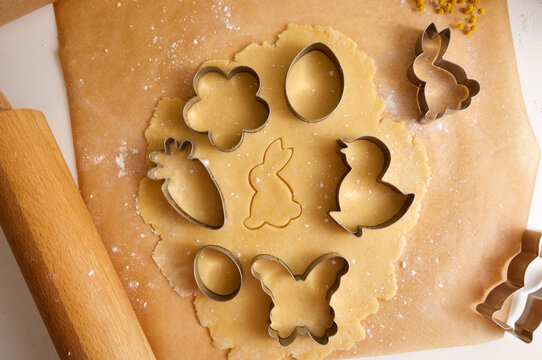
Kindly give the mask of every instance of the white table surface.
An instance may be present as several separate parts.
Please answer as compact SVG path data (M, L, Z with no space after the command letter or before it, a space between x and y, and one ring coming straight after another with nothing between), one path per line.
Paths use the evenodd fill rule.
M75 176L75 163L66 94L61 70L57 55L58 43L53 7L49 5L0 28L0 87L11 103L13 108L33 108L41 110L47 118L71 171ZM59 359L23 278L2 232L0 232L0 359L28 360L33 359L48 360ZM542 69L539 64L542 57L542 0L509 0L514 43L518 62L522 88L530 120L539 142L542 144ZM535 334L535 341L529 345L524 344L508 334L501 340L475 346L435 350L381 357L382 360L465 359L542 359L542 329ZM539 170L528 226L533 229L542 229L542 169ZM542 283L542 258L536 265L529 268L527 290L532 290ZM520 305L525 302L525 296L519 296L515 301L511 318L519 316Z

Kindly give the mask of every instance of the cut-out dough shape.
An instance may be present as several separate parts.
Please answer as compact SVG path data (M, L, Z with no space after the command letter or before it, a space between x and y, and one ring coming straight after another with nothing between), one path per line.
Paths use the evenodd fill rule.
M416 58L407 71L407 77L412 84L418 87L417 96L418 105L421 113L420 122L423 123L442 118L448 110L463 110L470 106L472 97L480 91L479 83L472 79L468 79L466 72L458 65L443 59L450 41L451 33L449 27L439 32L432 22L422 33L417 42L415 49ZM451 89L444 97L429 95L433 93L443 93L442 89ZM419 74L416 70L418 66L427 68L423 75ZM434 84L442 80L454 83L442 84ZM435 47L435 40L440 40L439 46ZM460 100L461 94L465 94Z
M252 169L249 174L249 181L251 186L255 192L251 200L249 217L244 222L245 226L249 229L253 230L258 229L267 224L274 227L281 228L286 227L292 220L297 218L301 215L302 209L301 205L294 199L293 190L286 180L279 174L288 164L293 155L293 148L283 148L282 139L279 138L271 143L267 148L264 155L263 161Z
M340 286L341 277L348 272L349 266L348 261L340 255L335 253L330 253L322 256L313 261L307 268L303 274L295 275L285 263L278 258L270 255L260 255L254 258L251 269L252 273L261 283L263 290L273 299L270 308L270 321L268 329L269 334L283 346L293 343L299 334L308 334L311 339L322 345L327 344L330 336L336 335L338 329L334 319L335 313L330 304L331 297Z
M206 228L214 230L220 229L224 225L226 217L223 198L217 183L207 167L198 159L194 156L195 148L192 142L187 140L179 144L172 138L167 138L164 143L164 151L154 151L149 154L150 161L158 165L148 171L148 178L158 181L164 180L162 187L162 192L168 203L182 216L193 223Z
M340 210L328 212L332 219L349 232L358 237L362 235L362 228L376 229L388 226L399 220L409 209L414 199L414 194L404 194L394 186L382 180L389 166L391 159L390 151L384 143L375 137L366 136L354 139L341 137L339 143L343 147L340 151L349 170L338 186L337 200Z
M268 103L259 96L260 86L260 78L252 68L245 66L239 66L234 68L227 73L217 66L205 66L198 71L194 77L193 86L196 96L188 101L183 110L183 117L187 126L195 132L207 134L210 142L216 149L223 151L232 151L237 149L243 141L245 133L254 133L260 131L267 123L270 111Z

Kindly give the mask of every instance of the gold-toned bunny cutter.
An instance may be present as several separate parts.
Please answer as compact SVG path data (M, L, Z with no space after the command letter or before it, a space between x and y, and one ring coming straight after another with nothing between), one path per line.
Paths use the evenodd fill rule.
M360 140L364 140L369 141L378 146L384 155L384 163L381 171L377 177L376 181L379 183L384 184L398 194L406 196L407 198L404 204L398 212L390 219L382 223L374 225L358 225L358 229L354 232L335 220L332 216L330 216L337 224L356 237L361 237L363 228L370 229L379 229L387 227L395 223L406 214L413 202L415 197L414 193L405 194L395 186L384 181L383 178L391 162L391 153L385 143L375 137L369 136L363 136L353 139L342 136L338 141L339 145L343 148L347 146L348 143ZM344 163L348 169L337 185L336 200L338 206L338 210L327 211L329 216L333 211L340 211L340 189L344 180L352 169L348 162L345 154L339 151L342 156Z
M407 76L410 82L417 87L417 99L418 107L421 113L419 122L424 123L439 119L445 115L449 111L454 111L463 110L469 107L472 99L480 90L480 85L476 80L468 79L466 72L458 65L443 59L443 56L447 49L451 38L451 32L449 28L443 30L439 33L434 23L431 23L422 33L417 42L415 48L415 53L416 57L407 70ZM438 67L450 73L455 79L458 85L462 85L466 87L468 91L468 95L466 99L461 102L459 109L447 109L437 114L434 120L427 117L429 110L425 93L425 88L426 82L418 78L415 72L414 67L415 62L423 53L423 40L426 32L430 40L440 35L441 43L440 50L433 64Z
M274 299L272 291L261 282L261 276L258 272L254 270L254 263L260 259L264 259L276 262L282 265L296 281L304 281L313 269L323 262L334 258L341 259L345 265L337 272L335 282L329 287L326 298L329 304L332 296L340 286L341 277L349 271L349 263L343 256L337 253L328 253L319 257L309 265L303 274L299 275L294 274L286 264L278 258L271 255L264 254L256 256L252 262L251 271L254 277L260 280L264 292L268 294L272 301L270 305L270 313L274 306ZM306 334L315 342L322 345L326 345L329 341L329 337L334 336L338 330L337 324L334 320L332 324L321 337L314 334L305 326L298 326L293 330L291 334L285 337L281 337L278 331L271 327L271 318L269 322L268 332L270 336L278 340L281 346L287 346L294 342L298 335ZM330 314L333 320L336 314L330 304Z
M193 79L193 88L196 96L190 99L185 105L183 109L183 119L188 128L195 132L202 134L207 134L210 142L213 147L219 151L230 152L236 150L242 143L244 139L245 133L255 133L263 129L268 124L270 113L270 105L262 98L258 95L261 89L261 84L260 79L255 70L247 66L238 66L233 68L227 73L222 69L216 66L204 66L198 70ZM247 73L253 76L256 80L258 84L258 88L256 92L256 100L266 107L267 113L267 118L261 125L253 129L242 129L241 133L241 137L237 144L229 148L224 149L217 146L212 139L210 131L200 131L193 128L190 123L187 116L191 107L201 100L201 99L198 93L198 89L199 81L206 75L213 72L220 74L229 80L230 79L237 74L242 73Z
M527 343L533 342L533 334L542 321L542 287L528 295L527 302L523 312L513 326L496 318L495 314L502 309L505 303L511 296L525 285L525 275L528 267L537 257L542 256L542 233L529 230L526 230L523 235L521 247L521 251L512 259L508 267L506 280L495 287L489 292L485 300L475 308L482 315L519 339Z
M158 165L155 167L150 169L147 174L148 178L155 181L164 181L161 187L161 190L166 200L176 212L189 221L195 224L211 230L217 230L221 228L226 221L226 214L224 198L217 182L212 174L205 164L199 159L194 156L195 150L195 146L193 142L189 140L184 140L180 145L174 138L167 138L164 142L164 151L154 151L149 154L149 160ZM218 226L214 226L203 222L193 217L177 204L169 192L168 187L171 179L160 179L155 176L155 171L163 167L156 162L156 156L160 154L170 154L170 146L173 142L178 150L182 150L189 144L191 148L188 159L194 161L199 161L206 170L213 183L217 189L220 197L222 209L224 213L224 220L222 224Z
M215 245L208 245L199 249L196 254L193 265L193 272L196 284L202 293L207 297L212 300L223 302L228 301L232 299L237 295L240 290L242 286L243 280L243 275L242 266L240 262L234 254L230 251L222 247ZM221 253L228 257L235 265L238 271L240 279L238 287L230 294L219 294L213 291L207 287L201 278L199 272L199 259L203 252L209 250L216 251Z
M289 108L295 116L304 121L309 122L318 122L323 120L330 116L336 109L342 100L345 84L344 72L341 64L334 52L325 44L321 42L317 42L310 44L301 50L291 62L287 72L284 89L287 102ZM309 118L297 112L290 100L287 89L288 78L293 67L302 57L313 51L319 51L326 55L337 69L340 83L340 95L339 100L333 109L327 115L317 118Z

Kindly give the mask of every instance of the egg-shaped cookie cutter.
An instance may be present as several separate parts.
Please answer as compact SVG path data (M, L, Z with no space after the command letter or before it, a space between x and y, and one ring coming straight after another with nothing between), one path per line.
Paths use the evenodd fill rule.
M348 272L349 268L349 263L347 259L340 254L335 252L331 252L323 255L314 260L306 269L303 274L294 274L290 268L279 258L271 255L265 254L258 255L252 260L251 267L251 272L254 277L260 281L263 291L271 298L271 302L269 312L275 307L275 301L272 290L264 284L261 274L254 269L254 264L259 260L263 259L275 262L281 265L292 277L295 281L305 281L313 269L323 262L334 259L341 259L345 265L338 271L334 282L329 288L326 294L326 299L329 305L332 296L339 288L342 276ZM277 330L272 328L271 316L269 318L268 333L272 338L277 339L281 346L288 346L294 342L298 335L306 334L315 342L321 345L325 345L329 342L329 338L335 335L338 331L338 327L335 321L335 312L330 303L330 315L333 320L332 325L326 329L323 335L319 336L315 334L306 326L296 326L290 335L282 338Z
M314 42L302 49L294 58L291 62L286 75L284 90L288 107L295 116L304 121L312 123L319 122L327 118L333 114L341 102L344 93L345 83L344 71L339 60L331 48L322 42ZM313 51L318 51L323 53L330 60L337 70L340 84L340 94L339 99L333 109L326 115L316 118L307 117L299 113L291 103L287 88L288 80L290 74L295 64L304 56Z
M243 272L241 263L232 252L218 245L207 245L198 250L195 256L193 264L193 272L195 281L198 287L203 294L210 299L220 302L225 302L231 300L238 294L242 287L243 281ZM200 276L199 269L199 260L205 251L216 251L228 257L234 264L238 270L239 278L239 285L234 291L228 294L219 294L208 288Z
M525 286L525 279L528 267L539 257L542 257L542 233L530 230L526 230L523 234L520 252L513 257L508 266L506 279L491 290L487 295L484 301L476 306L476 310L483 316L507 332L526 343L531 343L533 339L533 334L542 321L542 286L528 295L526 305L522 313L514 325L510 325L506 322L501 320L496 316L499 311L503 309L508 300L519 290Z
M155 181L164 181L161 187L161 190L166 200L177 213L192 223L210 230L217 230L223 227L226 221L226 210L224 198L221 190L216 180L208 168L200 159L195 157L195 146L193 142L189 140L185 140L180 144L173 138L167 138L164 142L164 151L154 151L149 154L149 160L157 166L148 170L147 177ZM171 155L170 147L172 143L178 150L182 150L187 146L191 146L191 148L188 156L188 160L201 162L199 163L205 168L207 173L218 192L220 198L223 215L223 220L222 224L215 226L201 221L193 217L186 211L174 200L169 191L169 187L170 179L162 179L156 177L155 172L162 167L156 160L156 156L162 154Z
M369 141L376 145L383 153L384 161L382 168L375 181L385 185L398 194L406 197L406 201L396 214L386 221L382 223L374 225L370 225L358 224L358 228L357 231L352 231L342 224L335 220L333 216L330 216L336 223L351 234L357 237L361 237L364 228L367 229L379 229L387 227L393 224L403 217L407 213L415 198L415 194L412 193L406 194L393 185L383 180L384 177L391 163L391 152L383 141L373 136L363 136L356 138L350 138L342 136L338 141L341 149L346 147L348 142L349 143L361 140ZM352 167L348 162L345 154L340 151L339 152L342 156L343 161L347 168L347 170L337 185L336 194L336 201L338 206L338 210L332 210L328 211L328 216L334 211L341 211L340 202L340 189L344 181L352 169Z
M211 66L205 66L199 69L193 79L193 88L196 95L189 100L185 105L183 109L183 119L186 126L195 132L202 134L207 134L209 141L214 148L219 151L230 152L236 150L242 143L246 133L256 133L263 129L268 123L270 115L270 105L262 98L258 95L261 89L261 81L256 71L250 67L242 65L233 68L228 72L226 72L218 66L209 65ZM223 76L228 80L240 73L248 73L256 79L258 86L255 96L256 100L266 108L267 114L266 120L258 127L250 129L242 128L239 142L228 148L222 148L216 145L212 138L212 131L208 130L203 131L194 129L191 125L187 115L189 111L195 104L201 100L198 90L199 81L206 75L212 73L217 73Z
M443 30L439 33L434 23L430 23L418 39L415 48L415 58L407 70L407 78L413 85L417 87L417 101L418 107L421 113L419 121L422 124L442 118L448 111L458 111L466 109L470 106L473 97L479 93L480 89L480 85L476 80L468 78L464 69L458 65L443 59L443 55L447 50L451 37L451 32L449 28ZM441 40L440 48L438 54L433 62L434 65L450 73L454 78L457 84L467 87L468 93L466 99L461 102L459 109L446 108L436 115L435 119L431 119L427 117L430 109L426 99L425 90L426 82L420 79L416 74L414 68L416 61L424 54L423 45L425 33L431 39L439 36Z

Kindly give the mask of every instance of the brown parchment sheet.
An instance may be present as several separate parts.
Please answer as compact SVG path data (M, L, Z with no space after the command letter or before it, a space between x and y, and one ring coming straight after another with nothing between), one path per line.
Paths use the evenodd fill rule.
M192 93L192 77L204 60L220 58L227 59L252 42L273 42L288 23L331 26L352 38L375 62L377 69L375 80L377 90L386 103L387 116L407 123L411 131L426 147L432 176L416 227L407 235L407 246L396 268L398 290L394 299L382 303L378 313L363 321L368 335L352 351L332 355L338 357L383 354L479 343L500 338L503 332L475 312L474 308L490 288L503 279L503 267L519 248L521 236L526 224L540 153L526 115L516 68L506 0L488 2L474 34L467 37L455 29L445 58L462 66L470 77L479 81L482 90L474 99L470 108L425 125L417 125L416 89L406 79L406 70L414 57L414 45L422 30L433 20L439 29L456 24L462 15L440 16L430 9L418 14L414 1L277 1L271 2L209 1L71 1L55 2L61 58L68 93L80 187L85 200L158 359L203 358L224 358L228 352L216 350L207 331L197 320L191 298L184 298L175 293L150 257L159 239L137 213L138 183L146 174L144 131L159 99L166 96L188 99Z

